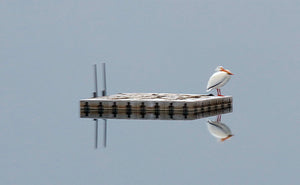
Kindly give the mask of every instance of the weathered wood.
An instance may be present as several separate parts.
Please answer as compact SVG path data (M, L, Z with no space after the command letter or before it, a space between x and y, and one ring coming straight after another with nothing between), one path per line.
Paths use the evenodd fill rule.
M209 112L212 112L225 109L229 109L231 112L232 102L232 96L213 96L194 94L182 94L160 93L123 93L109 96L85 99L80 100L80 110L82 118L117 118L146 119L173 119L182 117L186 119L198 119L204 117L210 116ZM207 113L206 116L202 114Z

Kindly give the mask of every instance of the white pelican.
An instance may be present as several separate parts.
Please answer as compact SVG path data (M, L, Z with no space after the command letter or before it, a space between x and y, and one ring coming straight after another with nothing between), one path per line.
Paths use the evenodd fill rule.
M218 66L215 71L216 71L210 78L207 85L207 92L211 91L213 89L217 89L218 96L224 96L220 94L222 93L221 92L220 87L224 86L230 79L232 74L229 70L225 69L221 66Z
M219 139L223 142L224 141L232 137L234 135L231 132L230 128L223 123L222 123L219 121L214 121L208 120L208 122L207 126L210 133L215 137Z

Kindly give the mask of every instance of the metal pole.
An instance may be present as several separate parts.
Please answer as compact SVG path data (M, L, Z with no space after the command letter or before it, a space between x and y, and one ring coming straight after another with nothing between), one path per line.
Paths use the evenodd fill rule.
M95 123L95 149L99 148L98 147L98 119L94 119Z
M106 72L105 63L102 63L103 77L103 88L104 88L102 92L102 96L106 96L107 92L106 87Z
M95 88L95 92L93 94L94 98L97 97L98 97L98 93L97 78L97 66L98 65L94 64L94 78Z
M108 120L104 119L104 137L103 144L105 148L107 144L107 121Z
M103 85L102 96L106 96L107 95L106 82L106 68L105 63L102 63L103 77ZM104 127L103 142L103 146L106 147L107 143L107 121L106 119L102 119L104 120Z

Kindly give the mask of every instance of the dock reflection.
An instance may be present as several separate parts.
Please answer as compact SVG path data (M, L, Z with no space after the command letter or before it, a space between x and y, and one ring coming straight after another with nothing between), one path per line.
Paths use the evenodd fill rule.
M80 115L81 118L103 119L129 119L150 120L191 120L200 119L208 117L215 116L220 114L224 114L232 112L232 108L231 106L226 108L215 110L197 111L191 112L193 111L183 111L179 112L173 111L154 111L156 110L150 111L136 111L132 112L124 111L118 111L106 109L107 110L97 111L91 111L87 114L84 110L81 110Z
M88 115L83 110L80 115L81 118L86 118L93 119L95 123L95 148L98 148L98 121L102 119L103 121L103 147L107 147L107 128L108 120L111 119L135 120L195 120L204 118L208 117L217 116L216 121L208 120L207 123L208 129L210 133L221 141L224 141L228 139L233 136L228 126L221 122L221 115L223 114L232 113L232 106L226 108L217 110L210 111L196 112L188 112L190 111L184 112L184 111L179 113L167 111L139 112L130 112L130 114L127 112L117 112L110 110L102 110L99 114L99 111L90 111Z

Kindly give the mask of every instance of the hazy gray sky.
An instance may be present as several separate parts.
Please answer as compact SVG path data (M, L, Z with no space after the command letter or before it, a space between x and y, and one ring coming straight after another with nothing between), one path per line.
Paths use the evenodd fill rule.
M18 184L104 184L108 185L199 184L298 184L299 160L299 97L300 19L300 1L232 1L68 1L4 1L0 1L0 82L1 86L0 163L0 174L1 184L13 185ZM108 93L139 92L206 93L205 88L209 77L218 64L228 68L235 74L230 81L221 91L225 94L233 96L234 111L223 116L222 121L230 127L235 137L224 143L219 143L207 132L206 119L186 121L108 120L108 148L93 150L94 124L90 119L79 119L79 99L90 97L93 89L92 64L106 62L107 72ZM98 130L102 134L102 124Z

